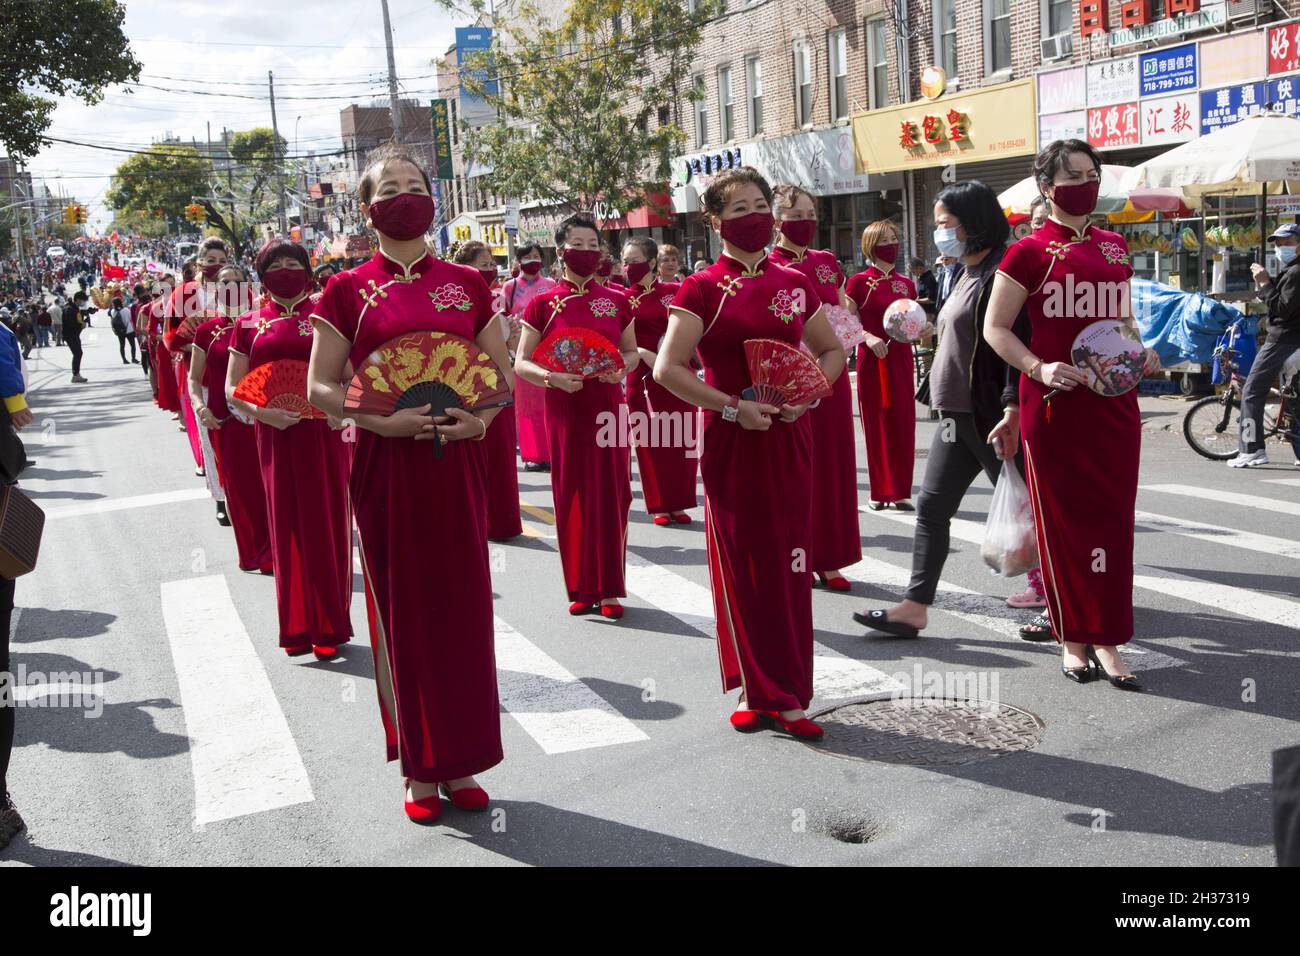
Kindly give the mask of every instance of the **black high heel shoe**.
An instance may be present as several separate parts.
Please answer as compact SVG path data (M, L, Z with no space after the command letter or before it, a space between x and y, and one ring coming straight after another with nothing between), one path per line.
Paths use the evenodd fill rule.
M1100 675L1106 678L1112 686L1123 690L1141 692L1142 688L1135 675L1131 674L1123 677L1110 675L1100 662L1092 645L1088 645L1086 653L1091 663Z
M1096 678L1096 674L1093 663L1090 661L1082 667L1072 668L1068 668L1062 663L1061 670L1062 674L1072 681L1079 684L1084 684L1090 682Z

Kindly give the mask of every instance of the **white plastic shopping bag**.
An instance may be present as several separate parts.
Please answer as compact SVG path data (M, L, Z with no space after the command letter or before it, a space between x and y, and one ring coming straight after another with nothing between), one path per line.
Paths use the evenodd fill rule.
M1013 460L1006 460L997 482L987 521L981 553L984 560L996 574L1008 577L1019 576L1039 565L1039 561L1033 513L1026 485Z

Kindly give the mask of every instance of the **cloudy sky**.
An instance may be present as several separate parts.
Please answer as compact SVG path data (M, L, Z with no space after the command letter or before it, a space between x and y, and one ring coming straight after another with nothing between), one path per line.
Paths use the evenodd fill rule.
M257 0L126 0L126 33L143 68L139 85L112 87L101 104L90 107L70 97L60 101L49 135L60 139L135 149L144 148L168 133L204 141L209 121L215 139L224 125L233 130L271 125L266 71L275 72L277 122L292 154L339 149L339 111L351 103L365 104L387 96L386 67L380 0L316 0L294 4ZM466 18L453 17L431 0L389 0L401 94L427 101L436 94L431 60L444 55L454 40L454 26L469 24ZM112 217L103 200L113 170L128 154L55 143L29 163L34 177L90 206L92 226L105 226ZM58 0L42 0L57 10Z

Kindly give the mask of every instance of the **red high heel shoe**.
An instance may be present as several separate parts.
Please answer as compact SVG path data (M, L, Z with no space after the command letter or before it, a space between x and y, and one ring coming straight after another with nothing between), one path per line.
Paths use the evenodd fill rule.
M729 717L730 723L733 728L742 733L751 733L761 729L763 722L763 716L761 712L749 710L736 710Z
M485 790L480 787L466 787L453 790L448 784L443 783L439 785L440 792L447 796L455 807L462 810L476 812L486 810L489 802L489 796Z
M822 586L832 591L847 592L851 590L851 582L846 578L841 576L834 578L830 578L825 574L821 572L817 572L817 576Z
M576 616L594 613L596 609L596 605L582 602L573 602L569 607L569 614Z
M821 740L824 735L824 729L806 717L803 717L793 721L789 721L784 718L780 717L779 713L773 713L772 715L782 730L799 739L812 740Z
M659 526L666 526L673 522L673 518L669 515L655 515L653 518L653 523Z
M601 605L600 610L602 617L613 620L618 620L623 616L624 608L620 605Z
M434 823L440 818L441 810L441 799L436 791L433 795L415 800L404 800L404 811L410 820L418 824L426 825Z
M271 576L269 575L273 575L273 565L270 563L266 563L268 564L261 565L259 569L261 574Z
M289 657L295 657L304 655L310 652L313 647L309 644L300 645L282 648Z
M677 512L672 514L672 518L676 523L685 525L686 524L691 524L693 519L687 514L683 512Z
M315 645L312 649L315 657L321 661L326 661L334 659L339 654L339 648L335 646L319 645Z

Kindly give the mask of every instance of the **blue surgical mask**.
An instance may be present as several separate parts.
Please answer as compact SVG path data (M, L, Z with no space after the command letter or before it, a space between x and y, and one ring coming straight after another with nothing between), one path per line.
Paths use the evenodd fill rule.
M957 228L934 229L933 240L938 251L943 255L955 258L961 258L965 253L965 241L957 239Z
M1275 248L1275 252L1280 265L1283 268L1289 267L1296 259L1298 247L1294 246L1284 246L1280 245Z

